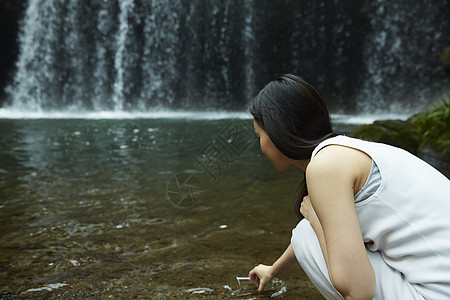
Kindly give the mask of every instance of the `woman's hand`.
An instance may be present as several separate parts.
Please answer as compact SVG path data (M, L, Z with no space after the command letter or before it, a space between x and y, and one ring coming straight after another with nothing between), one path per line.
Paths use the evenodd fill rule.
M313 219L317 219L317 216L315 211L311 203L310 198L308 195L304 197L300 207L300 212L310 223Z
M258 291L258 292L262 292L266 284L273 279L274 276L273 271L273 266L269 266L261 264L258 265L249 272L250 281L257 283L259 282Z
M297 262L291 243L289 245L283 254L276 260L272 266L269 266L260 264L252 269L249 273L250 281L257 283L259 283L258 290L260 292L262 292L266 284L274 278L277 274L282 272Z

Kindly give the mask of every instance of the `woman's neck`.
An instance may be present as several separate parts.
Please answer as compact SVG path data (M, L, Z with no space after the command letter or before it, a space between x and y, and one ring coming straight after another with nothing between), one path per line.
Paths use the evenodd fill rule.
M310 159L305 159L301 160L295 160L293 164L295 166L299 168L304 172L305 172L308 165L310 161Z

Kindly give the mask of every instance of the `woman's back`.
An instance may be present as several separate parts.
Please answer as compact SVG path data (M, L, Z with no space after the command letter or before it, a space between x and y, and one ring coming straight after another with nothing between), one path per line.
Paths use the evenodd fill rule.
M363 141L342 136L338 136L325 141L316 148L312 155L313 158L320 149L328 145L341 145L361 150L370 156L378 166L381 177L381 184L377 191L369 198L355 204L364 241L369 251L379 251L387 264L404 274L407 280L427 299L438 299L449 293L450 289L450 227L450 181L443 175L422 160L401 149L382 144Z

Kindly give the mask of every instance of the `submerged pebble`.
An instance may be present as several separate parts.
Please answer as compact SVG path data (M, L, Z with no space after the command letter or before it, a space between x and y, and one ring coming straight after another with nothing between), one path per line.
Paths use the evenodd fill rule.
M286 292L287 290L286 286L284 286L277 292L274 293L269 297L274 298Z
M69 260L72 265L74 266L78 266L81 264L76 260Z
M212 292L215 290L208 288L192 288L187 290L186 291L186 292L194 294L201 294L207 292Z
M61 287L65 286L68 284L61 283L58 283L54 284L49 284L40 288L36 288L28 289L27 291L23 292L22 293L22 294L26 294L32 292L38 292L43 290L52 291L53 289L57 289Z

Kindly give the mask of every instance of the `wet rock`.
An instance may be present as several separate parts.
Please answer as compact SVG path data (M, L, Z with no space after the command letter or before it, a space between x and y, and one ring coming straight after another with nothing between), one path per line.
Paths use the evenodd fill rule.
M418 150L418 156L422 158L426 161L440 170L449 178L450 172L450 99L442 99L439 103L430 107L427 111L416 115L410 118L408 122L414 125L417 129L419 135L420 143Z
M418 156L442 172L448 177L450 176L450 100L443 99L440 104L432 106L425 112L415 115L406 121L394 120L377 121L372 124L360 126L351 133L350 136L367 140L389 144L398 147L402 148Z
M414 125L406 121L396 120L386 120L382 121L376 121L372 124L360 126L351 133L350 136L362 139L389 144L398 147L402 148L416 155L418 154L418 150L420 143L417 130Z

